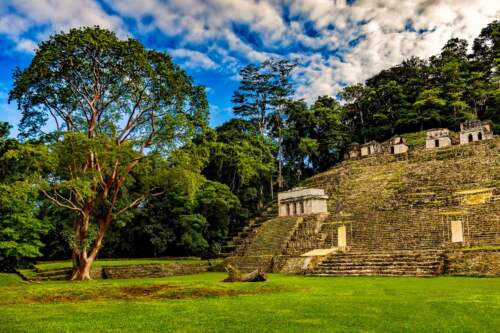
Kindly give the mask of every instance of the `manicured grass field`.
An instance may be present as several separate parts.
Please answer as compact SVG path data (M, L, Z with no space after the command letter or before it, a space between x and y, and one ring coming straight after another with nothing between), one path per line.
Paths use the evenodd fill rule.
M147 264L199 264L203 262L203 261L197 258L176 259L160 258L154 259L148 258L140 259L99 259L94 262L93 267L112 266L144 265ZM50 269L54 269L71 268L73 263L69 260L61 261L41 262L35 265L38 269L45 270ZM220 262L221 260L214 259L209 261L213 264Z
M197 275L152 279L106 280L83 282L56 282L30 283L24 282L9 274L0 275L0 332L270 332L399 332L403 331L432 332L498 332L500 327L500 279L448 277L428 278L387 278L377 277L315 278L270 274L267 283L223 283L224 273L207 273Z

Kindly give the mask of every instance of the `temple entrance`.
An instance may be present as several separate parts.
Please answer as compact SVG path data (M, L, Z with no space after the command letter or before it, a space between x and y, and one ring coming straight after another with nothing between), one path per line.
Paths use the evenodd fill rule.
M347 246L346 227L347 226L341 226L337 228L338 241L337 246L340 248L344 248Z
M451 241L454 242L462 242L464 241L463 234L463 226L462 221L458 220L454 221L451 221Z

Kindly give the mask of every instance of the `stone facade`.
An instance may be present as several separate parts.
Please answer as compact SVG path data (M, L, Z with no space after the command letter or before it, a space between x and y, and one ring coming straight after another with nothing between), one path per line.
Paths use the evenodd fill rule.
M363 157L371 155L378 154L382 153L382 148L381 144L375 141L371 141L369 142L361 145L360 148L360 155Z
M451 139L449 135L449 130L445 128L440 128L436 129L433 129L427 130L426 143L426 149L430 149L446 147L453 145Z
M394 155L403 154L408 152L408 147L404 138L400 136L397 135L392 137L389 141L389 150L390 154Z
M500 276L500 250L476 249L478 250L471 249L473 250L459 250L451 251L447 254L446 267L446 273L451 275L470 276Z
M461 145L477 141L488 140L493 138L493 130L492 125L493 125L491 121L468 121L460 124L460 143Z
M344 159L347 160L351 159L355 159L361 156L360 145L356 143L349 145L348 151L344 154Z
M288 216L304 215L322 213L327 212L327 202L328 196L325 195L324 190L315 188L296 188L289 191L278 193L279 217Z

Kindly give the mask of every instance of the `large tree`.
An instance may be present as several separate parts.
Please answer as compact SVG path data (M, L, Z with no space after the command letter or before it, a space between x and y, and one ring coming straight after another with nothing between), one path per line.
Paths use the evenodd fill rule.
M285 111L287 104L291 102L294 91L290 76L296 64L285 59L269 59L258 65L250 64L246 66L240 71L241 81L238 89L234 92L232 100L234 104L233 111L238 115L255 123L262 137L270 137L276 141L278 148L277 156L278 168L277 184L280 189L283 187L282 166L283 168L283 130L286 126ZM273 196L273 180L271 180L271 196Z
M74 222L73 256L75 268L73 279L83 280L90 279L90 269L99 252L106 232L115 218L155 194L155 189L148 185L135 186L141 191L129 191L132 171L155 151L166 153L181 145L206 125L207 103L204 88L194 85L190 77L171 61L170 57L162 52L146 49L135 39L119 40L114 33L95 27L88 27L57 34L41 43L29 67L23 70L17 69L14 74L14 86L10 94L10 100L16 100L22 113L20 127L21 135L25 137L39 136L50 131L48 138L57 141L52 149L58 160L56 172L48 178L48 186L42 191L53 204L73 212Z
M241 80L238 89L233 94L232 101L234 105L233 108L235 114L251 121L255 123L261 136L264 137L266 133L268 115L270 111L273 89L271 80L272 76L271 70L267 62L260 65L249 64L240 71Z
M272 87L272 97L271 99L272 111L270 115L270 122L273 134L277 141L278 151L277 157L278 163L278 189L281 190L284 184L283 173L284 154L283 147L283 132L286 127L286 108L288 104L292 102L292 97L294 93L294 89L290 77L291 73L297 65L285 59L280 60L274 60L268 61L270 67L273 74Z

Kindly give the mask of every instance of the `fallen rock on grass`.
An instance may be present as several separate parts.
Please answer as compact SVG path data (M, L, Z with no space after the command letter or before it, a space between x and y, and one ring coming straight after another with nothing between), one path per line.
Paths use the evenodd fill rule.
M239 270L230 264L228 264L225 268L228 273L228 277L223 282L258 282L267 281L267 274L259 269L253 271L249 273L243 273Z

